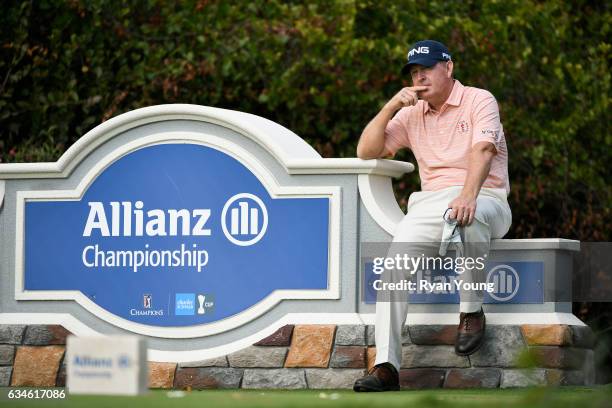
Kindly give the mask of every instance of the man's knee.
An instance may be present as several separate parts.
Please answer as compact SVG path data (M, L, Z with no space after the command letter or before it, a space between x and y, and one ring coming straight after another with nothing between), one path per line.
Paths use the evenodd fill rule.
M463 227L464 242L484 242L488 243L490 240L491 233L489 224L480 219L475 217L471 224Z

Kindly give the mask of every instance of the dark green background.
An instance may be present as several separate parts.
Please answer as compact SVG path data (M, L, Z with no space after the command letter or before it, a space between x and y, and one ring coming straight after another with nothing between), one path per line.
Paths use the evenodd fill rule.
M297 133L326 157L354 157L357 140L364 126L404 82L399 73L409 44L419 39L434 38L445 42L453 52L457 76L464 84L489 89L498 99L509 149L512 190L510 200L515 221L508 237L561 237L595 241L610 240L610 133L610 16L609 2L563 1L258 1L162 1L43 0L30 2L3 1L1 14L0 117L0 157L3 162L55 161L77 139L107 118L141 107L166 103L189 103L241 110L270 118ZM419 189L418 174L407 175L396 184L399 202L404 205L410 192ZM408 151L395 158L413 160Z
M399 74L410 42L431 37L447 44L454 55L456 77L466 85L489 89L498 99L509 150L513 223L508 238L559 237L593 241L610 241L610 225L610 106L611 2L601 1L385 1L180 1L39 0L20 2L3 0L0 16L0 154L1 162L54 161L81 136L106 119L140 107L168 103L191 103L239 110L264 116L296 132L326 157L353 157L360 132L383 104L407 83ZM607 371L610 365L610 303L575 304L575 313L600 333L598 365ZM398 200L404 207L409 193L420 188L416 172L395 182ZM409 151L395 157L413 161Z

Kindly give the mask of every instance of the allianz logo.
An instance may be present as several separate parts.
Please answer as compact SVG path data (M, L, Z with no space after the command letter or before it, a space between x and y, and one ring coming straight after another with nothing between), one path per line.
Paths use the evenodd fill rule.
M141 200L136 201L113 201L106 203L96 201L88 202L89 212L83 231L82 237L90 237L95 234L104 237L135 237L147 236L151 237L178 236L212 236L210 225L212 210L208 208L185 209L161 208L145 209L145 203ZM247 193L239 193L229 198L222 209L221 218L221 224L223 232L227 239L235 245L244 246L250 246L262 239L267 230L268 224L268 212L263 200L253 194Z
M520 287L520 278L518 272L513 267L503 264L496 266L489 271L486 281L493 284L494 291L489 293L492 298L500 302L505 302L514 298L517 294Z
M94 357L86 355L78 355L74 356L72 362L76 367L83 368L95 368L110 369L114 367L115 365L120 368L129 368L132 364L130 357L122 354L116 358L116 365L112 357Z
M211 209L195 209L191 210L183 209L153 209L146 211L145 218L144 202L139 200L134 203L128 201L107 203L110 208L110 224L109 224L105 205L101 202L87 202L90 208L83 233L83 237L89 237L96 229L102 237L133 236L178 236L179 232L183 236L211 236L211 230L206 226L211 214Z

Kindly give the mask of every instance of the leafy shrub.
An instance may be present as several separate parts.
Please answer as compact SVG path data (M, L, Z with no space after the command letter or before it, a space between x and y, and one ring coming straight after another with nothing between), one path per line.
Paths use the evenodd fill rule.
M189 103L235 109L261 115L286 126L304 138L325 157L354 157L357 140L364 126L378 110L406 81L399 74L409 44L419 39L434 38L447 43L454 55L457 77L465 84L489 89L498 99L509 148L514 222L509 237L558 236L588 240L609 240L611 191L609 187L610 141L610 12L608 2L564 1L358 1L183 1L40 0L33 2L4 2L1 21L0 98L0 159L4 162L57 160L70 144L105 119L136 108L162 103ZM397 181L396 189L400 203L405 204L409 192L420 188L416 173ZM398 158L410 159L406 152Z

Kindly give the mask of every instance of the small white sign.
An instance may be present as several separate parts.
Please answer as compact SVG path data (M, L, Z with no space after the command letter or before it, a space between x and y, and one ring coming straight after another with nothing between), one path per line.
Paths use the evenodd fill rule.
M147 391L148 372L146 343L143 338L136 336L81 337L69 336L67 340L67 349L66 353L67 365L67 386L69 394L140 395Z

